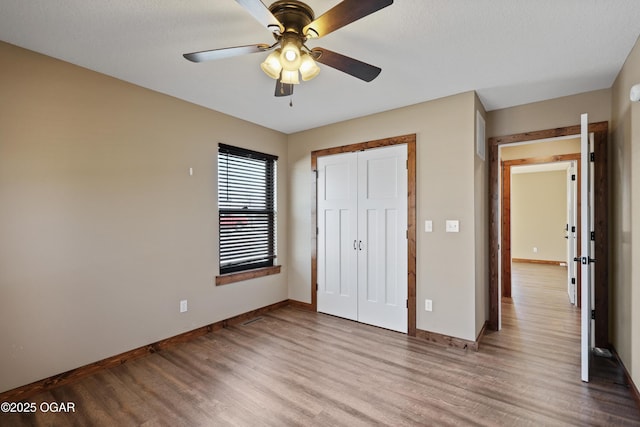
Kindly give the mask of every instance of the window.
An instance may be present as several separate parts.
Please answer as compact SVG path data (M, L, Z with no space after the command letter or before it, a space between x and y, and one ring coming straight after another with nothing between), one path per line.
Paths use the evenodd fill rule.
M275 177L277 156L257 152L240 148L219 144L218 161L218 178L220 274L226 274L273 266L276 257L275 228L276 213L275 206Z

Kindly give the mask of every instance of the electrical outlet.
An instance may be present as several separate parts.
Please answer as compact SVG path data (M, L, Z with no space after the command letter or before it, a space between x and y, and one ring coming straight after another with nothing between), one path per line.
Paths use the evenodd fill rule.
M187 300L181 300L180 303L180 313L183 313L188 311L188 309Z
M432 300L428 299L425 299L425 311L432 311Z

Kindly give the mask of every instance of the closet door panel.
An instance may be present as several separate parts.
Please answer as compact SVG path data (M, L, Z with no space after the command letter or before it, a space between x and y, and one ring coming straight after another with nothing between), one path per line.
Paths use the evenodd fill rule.
M355 153L348 153L318 158L318 198L317 202L318 210L318 271L317 275L318 285L317 297L318 311L350 319L357 320L357 180L357 157Z
M358 321L402 332L407 332L407 196L407 171L406 167L407 151L405 145L370 150L358 153L358 234L362 241L362 249L359 253L358 262Z

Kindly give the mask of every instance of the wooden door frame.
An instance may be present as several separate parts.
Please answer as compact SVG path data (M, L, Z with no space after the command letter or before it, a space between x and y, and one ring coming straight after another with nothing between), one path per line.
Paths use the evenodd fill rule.
M502 228L501 238L502 258L501 266L502 298L511 298L511 264L512 260L511 243L511 168L524 165L543 164L570 161L577 161L577 170L576 174L578 184L580 181L580 153L573 154L556 155L541 157L523 158L504 161L501 162L502 190L501 216ZM580 224L580 195L578 191L577 197L578 215L578 224ZM580 241L580 234L577 233L578 238L577 243L579 249ZM579 289L579 281L576 285Z
M311 212L311 309L317 312L317 234L318 230L317 221L317 161L318 157L336 154L361 151L370 149L403 144L407 144L407 221L408 269L407 273L408 281L407 303L408 307L408 336L416 336L416 243L417 239L416 218L416 134L405 135L326 149L311 151L311 198Z
M608 129L608 122L589 123L589 133L594 133L594 155L596 160L594 166L594 190L595 257L596 261L595 278L596 283L594 308L595 314L595 343L597 347L609 348L608 329L609 316L608 309L608 275L609 269L608 244L608 177L607 173ZM571 136L580 134L580 125L565 127L489 138L489 190L490 204L489 263L489 328L498 331L500 295L499 288L499 261L500 245L499 239L501 222L500 217L500 180L499 147L507 144Z

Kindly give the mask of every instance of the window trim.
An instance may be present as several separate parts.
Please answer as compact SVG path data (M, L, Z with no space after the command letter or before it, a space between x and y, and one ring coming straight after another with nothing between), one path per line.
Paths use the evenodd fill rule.
M236 272L224 274L216 276L215 281L216 286L219 286L228 284L252 279L281 273L281 265L275 265L270 267L264 267L246 270L241 272Z

